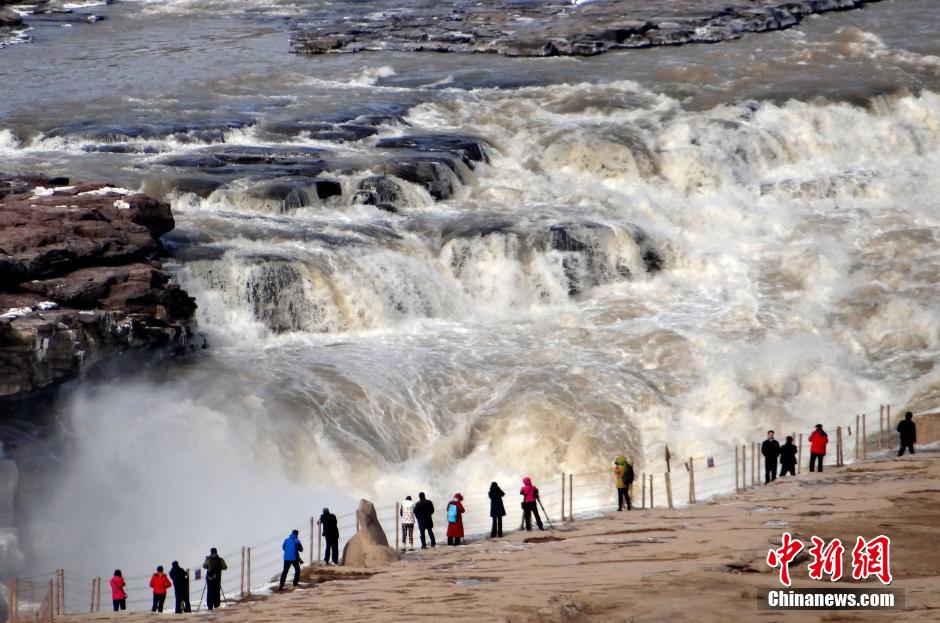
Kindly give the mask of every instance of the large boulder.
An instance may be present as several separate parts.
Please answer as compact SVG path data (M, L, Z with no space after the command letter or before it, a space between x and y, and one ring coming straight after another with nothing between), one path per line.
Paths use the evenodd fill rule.
M346 543L343 554L343 565L362 568L374 568L383 566L400 559L399 554L389 546L386 535L379 522L374 505L369 501L361 499L357 509L357 518L359 525L359 531Z

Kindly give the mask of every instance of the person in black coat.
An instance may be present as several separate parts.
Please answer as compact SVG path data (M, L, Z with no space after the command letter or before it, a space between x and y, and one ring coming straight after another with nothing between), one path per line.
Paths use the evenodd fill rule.
M912 412L906 412L904 420L900 421L897 427L897 431L900 437L900 448L897 456L902 456L907 448L912 455L915 453L914 444L916 441L916 426L912 419L913 415Z
M785 444L779 449L780 466L781 464L780 475L781 477L788 474L795 476L795 469L797 462L797 456L798 448L793 442L793 436L787 436Z
M436 542L433 530L433 520L434 506L432 502L426 499L424 492L419 492L419 500L415 505L413 510L418 526L420 540L422 549L427 549L426 532L429 538L431 547L436 547Z
M781 448L779 442L774 439L774 430L769 430L767 439L762 443L761 452L765 459L765 484L776 479L777 475L777 463Z
M189 575L186 570L180 567L177 561L173 561L171 565L171 569L168 575L173 584L175 599L175 613L191 612L191 608L189 594Z
M324 557L324 561L328 566L332 562L333 566L338 564L338 549L339 533L336 515L331 513L328 508L324 508L318 522L322 529L322 535L325 541L326 545Z
M501 489L496 482L492 482L488 495L489 495L491 507L490 510L490 515L492 519L492 523L491 538L503 537L502 524L502 519L506 514L502 498L506 495Z

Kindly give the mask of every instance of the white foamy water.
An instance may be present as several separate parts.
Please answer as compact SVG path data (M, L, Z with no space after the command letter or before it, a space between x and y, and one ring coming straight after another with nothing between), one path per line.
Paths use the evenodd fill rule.
M87 384L56 405L66 432L55 480L26 511L36 567L70 565L91 574L139 556L199 556L209 539L227 551L241 546L246 534L277 532L329 503L351 511L354 498L365 495L384 505L422 488L440 502L456 491L480 497L494 478L510 491L523 473L554 483L559 473L602 470L622 451L656 471L665 443L677 457L721 457L770 429L806 431L819 420L833 427L884 401L925 406L937 397L938 312L940 109L933 50L917 36L907 48L898 42L900 14L870 9L852 25L821 19L791 32L714 47L577 61L418 57L258 61L277 46L218 48L248 58L245 77L198 76L158 97L116 101L87 94L84 108L47 122L17 109L10 130L0 130L1 158L47 171L72 170L120 184L167 192L179 226L168 238L176 278L199 302L198 319L212 346L206 354L108 383ZM363 179L387 172L369 159L377 140L409 133L477 135L489 144L489 163L443 172L454 196L436 202L421 185L400 180L394 214L354 199ZM168 189L182 173L164 165L168 157L196 157L208 148L328 149L344 166L295 178L246 169L203 197ZM404 111L379 123L380 134L338 142L304 133L276 139L268 130L279 122L361 111ZM56 530L82 536L83 546L47 551L38 535ZM320 199L316 183L337 181L343 193ZM626 80L623 58L645 59ZM532 81L502 89L522 68ZM222 130L204 133L192 119L214 121ZM127 144L126 154L87 151ZM290 193L272 193L269 185L289 183Z

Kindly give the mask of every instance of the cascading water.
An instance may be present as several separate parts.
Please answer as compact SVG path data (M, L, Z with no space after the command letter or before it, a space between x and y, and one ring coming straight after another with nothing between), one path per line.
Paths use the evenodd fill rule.
M698 51L658 50L654 55L532 61L492 59L436 57L430 68L406 56L348 59L289 59L280 67L263 60L277 45L263 35L232 52L248 60L247 76L221 71L180 85L158 101L101 101L86 93L85 123L38 119L17 108L10 127L0 131L1 164L73 171L140 187L171 200L178 226L166 241L177 280L199 303L198 320L212 347L205 356L82 387L56 405L66 439L53 485L35 479L26 535L36 568L109 566L119 556L166 557L165 529L179 550L194 557L211 539L239 543L245 534L268 533L326 503L348 505L360 494L385 502L422 488L441 500L456 489L483 492L490 481L603 469L622 451L652 464L666 442L677 456L713 456L776 425L787 430L903 398L926 407L939 395L937 295L940 138L940 86L932 50L904 50L873 8L846 29L822 19L789 32ZM859 79L858 93L831 87L840 72L883 75L893 67L893 83ZM76 546L53 551L41 536L55 529ZM807 54L820 66L810 78L790 72ZM150 6L141 23L180 24ZM623 62L643 58L627 81ZM233 50L208 47L202 53L223 57ZM114 49L134 43L117 36Z

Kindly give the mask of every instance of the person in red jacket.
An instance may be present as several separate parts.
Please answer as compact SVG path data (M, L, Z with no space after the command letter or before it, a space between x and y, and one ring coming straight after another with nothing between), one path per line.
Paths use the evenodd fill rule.
M464 529L462 521L462 515L465 511L462 503L463 497L460 493L456 493L453 499L449 502L447 510L448 522L447 533L448 545L459 545L461 540L464 536Z
M123 578L121 570L117 569L112 577L110 583L112 594L113 610L116 612L120 610L126 610L126 606L127 594L125 588L125 581Z
M826 449L828 441L828 435L823 429L822 424L817 424L814 431L809 435L810 449L810 471L814 472L814 465L818 463L818 471L823 472L823 458L826 453Z
M149 584L153 591L153 599L152 612L157 612L162 613L168 589L172 586L172 583L164 573L164 567L158 566L156 572L152 576Z

